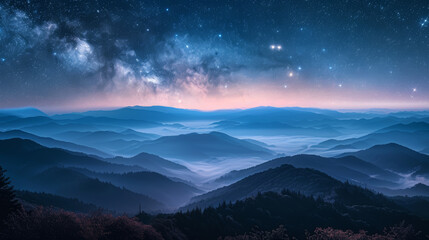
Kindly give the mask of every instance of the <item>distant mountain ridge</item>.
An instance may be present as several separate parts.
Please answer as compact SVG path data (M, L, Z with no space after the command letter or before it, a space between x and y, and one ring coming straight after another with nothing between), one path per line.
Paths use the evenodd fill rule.
M196 133L185 134L174 136L167 136L159 138L155 140L142 142L139 146L134 146L129 149L125 149L122 151L131 154L142 152L146 152L162 156L163 157L177 158L187 160L203 160L212 159L218 157L269 157L274 155L274 152L266 148L248 141L235 138L223 133L217 132L211 132L202 134Z
M343 183L331 177L326 174L316 170L305 168L296 168L285 163L284 165L251 175L237 182L193 198L191 203L183 209L192 209L196 207L205 208L210 206L214 207L224 202L233 202L255 196L259 193L270 192L280 192L285 189L294 192L298 192L307 196L320 197L328 202L342 202L348 204L362 204L366 201L371 202L380 206L392 204L385 199L380 197L368 190L364 190L359 187Z
M388 143L390 144L378 145L374 146L368 149L355 152L346 153L339 155L339 157L348 156L354 156L371 163L382 168L405 174L422 175L429 175L429 156L415 151L413 150L395 143Z
M396 182L401 178L399 175L392 173L360 159L355 157L346 156L339 158L327 158L314 155L297 155L293 156L277 158L255 166L245 169L230 172L214 181L220 184L228 184L256 173L261 172L287 164L302 168L312 168L323 172L341 181L349 181L355 184L383 187L392 187L396 186Z
M391 143L395 143L412 149L418 151L429 147L429 123L425 122L410 122L412 123L390 125L392 126L383 128L358 138L349 138L342 140L337 140L333 139L324 141L311 147L314 149L348 149L350 150L355 149L364 149L369 148L375 145L379 145Z
M0 132L0 139L2 140L14 138L18 138L31 140L40 144L47 147L54 148L60 148L71 151L80 152L91 155L94 155L102 157L110 157L112 156L99 150L89 147L68 142L61 141L46 137L42 137L19 130L10 130L12 131Z

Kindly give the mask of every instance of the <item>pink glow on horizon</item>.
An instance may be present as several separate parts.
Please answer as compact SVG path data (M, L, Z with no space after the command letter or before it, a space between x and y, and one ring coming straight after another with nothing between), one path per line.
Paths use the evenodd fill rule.
M196 109L206 111L224 109L243 109L261 106L284 107L304 107L334 109L365 109L376 108L399 109L428 109L429 105L429 101L419 101L416 99L403 98L401 99L386 92L370 91L354 91L345 89L331 88L327 89L309 88L300 88L292 85L289 87L267 85L263 86L248 86L245 88L240 88L236 85L231 85L227 88L219 87L215 94L210 95L205 92L191 93L186 94L178 92L162 91L153 94L147 93L143 95L133 91L125 93L105 93L92 95L69 101L57 107L51 105L37 106L45 111L52 112L81 111L99 109L110 109L136 105L145 106L152 106L156 105L173 107L187 109Z

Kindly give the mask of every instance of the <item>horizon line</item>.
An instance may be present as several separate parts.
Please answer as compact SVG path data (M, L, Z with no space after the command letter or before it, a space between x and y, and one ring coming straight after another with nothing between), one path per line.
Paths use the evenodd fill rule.
M300 109L307 110L311 109L318 110L325 110L341 112L346 113L371 113L369 112L378 113L384 113L413 112L429 111L429 107L427 108L418 108L420 107L412 108L346 108L331 108L311 107L289 106L278 107L278 106L263 105L252 107L244 108L223 108L208 110L192 108L182 108L169 106L159 105L127 105L125 106L118 106L94 108L78 108L70 109L58 110L58 108L29 106L15 107L6 108L0 107L0 111L15 111L29 109L34 109L48 115L66 114L75 113L81 113L93 111L109 111L121 109L126 108L131 108L140 107L144 108L159 107L184 110L204 112L229 111L240 111L252 109L263 108L288 109Z

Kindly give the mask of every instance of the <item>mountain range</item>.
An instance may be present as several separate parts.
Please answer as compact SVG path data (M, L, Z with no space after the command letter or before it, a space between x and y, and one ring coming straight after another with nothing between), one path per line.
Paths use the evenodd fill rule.
M221 157L255 157L270 158L276 153L266 148L248 141L235 138L220 132L212 132L203 134L193 133L174 136L166 136L155 140L143 142L137 146L132 146L121 151L123 153L134 154L142 152L146 152L162 156L162 157L189 160L206 160L215 159Z

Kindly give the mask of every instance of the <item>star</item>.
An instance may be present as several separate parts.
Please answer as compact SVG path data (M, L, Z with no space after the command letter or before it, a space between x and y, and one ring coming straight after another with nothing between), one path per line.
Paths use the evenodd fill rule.
M169 8L164 9L168 12L169 10Z
M189 48L189 45L186 45L186 48Z
M302 69L301 65L300 67L299 65L298 70L301 71Z
M225 89L228 88L228 85L225 85L224 87Z
M273 50L279 51L282 50L282 46L280 45L270 45L270 49Z
M417 92L417 88L413 88L413 90L412 88L413 92Z
M294 75L294 73L293 72L289 72L288 76L291 77L295 76Z
M429 22L429 18L427 16L424 20L423 18L420 23L421 27L426 27L427 26Z
M1 60L0 58L1 62L5 62L7 60L5 58L1 58Z
M338 87L342 88L343 85L341 83L337 85L339 86Z
M221 38L222 38L222 34L218 34L218 37Z
M282 87L287 88L288 86L286 84Z

